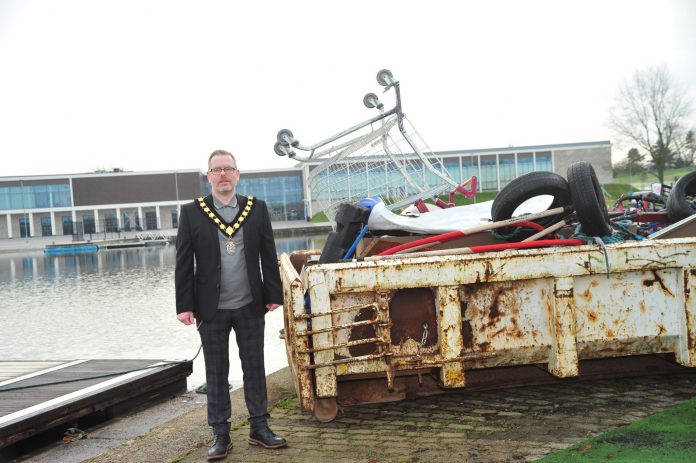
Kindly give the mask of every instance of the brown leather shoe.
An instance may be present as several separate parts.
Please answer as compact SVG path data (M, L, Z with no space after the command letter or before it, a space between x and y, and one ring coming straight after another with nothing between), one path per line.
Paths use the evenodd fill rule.
M287 446L287 441L283 438L276 435L272 432L268 426L265 426L251 429L249 437L249 444L254 445L259 445L268 449L275 449Z
M233 446L229 433L215 435L214 440L208 451L207 456L207 461L222 459L226 457Z

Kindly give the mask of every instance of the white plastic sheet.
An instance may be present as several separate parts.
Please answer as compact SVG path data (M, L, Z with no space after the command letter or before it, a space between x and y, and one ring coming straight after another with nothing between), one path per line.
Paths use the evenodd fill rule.
M368 228L372 230L385 231L396 230L419 234L439 234L478 226L490 221L493 200L474 204L443 209L438 209L415 216L398 215L388 210L383 202L376 204L373 208L368 220ZM547 210L553 198L547 195L543 195L527 200L514 211L515 216Z

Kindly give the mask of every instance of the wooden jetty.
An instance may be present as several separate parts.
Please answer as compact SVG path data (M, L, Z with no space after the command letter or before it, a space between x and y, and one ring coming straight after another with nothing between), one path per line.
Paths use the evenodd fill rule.
M186 390L186 377L192 373L192 361L176 363L139 359L94 359L67 361L0 361L0 449L52 428L74 422L80 418L99 412L109 419L121 414L138 405ZM61 382L67 380L77 380L72 382Z

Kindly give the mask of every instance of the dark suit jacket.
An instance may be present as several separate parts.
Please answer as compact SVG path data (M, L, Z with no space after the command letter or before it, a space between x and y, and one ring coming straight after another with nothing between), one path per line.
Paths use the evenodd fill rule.
M193 311L198 320L211 320L217 308L220 294L221 272L221 260L218 233L218 228L200 208L197 200L181 207L176 244L176 268L175 272L176 304L177 313ZM249 282L252 296L261 316L266 312L265 305L271 303L282 304L282 287L270 218L264 201L254 198L254 204L243 225L244 251ZM247 196L236 195L240 210L244 209L247 202ZM210 194L205 201L212 207L212 198Z

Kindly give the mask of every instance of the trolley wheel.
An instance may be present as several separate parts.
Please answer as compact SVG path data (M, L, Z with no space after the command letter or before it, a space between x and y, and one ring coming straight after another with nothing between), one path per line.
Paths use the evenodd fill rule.
M369 93L364 96L363 101L364 105L368 108L373 108L380 107L381 103L378 98L376 94L372 93Z
M277 134L277 139L278 143L284 146L289 146L293 144L294 138L293 133L288 129L281 129Z
M283 150L285 147L278 142L276 142L274 146L274 152L279 156L286 156L288 153Z
M385 87L386 87L394 83L393 76L393 74L387 69L381 69L377 74L377 82L381 85Z
M594 170L591 164L585 161L579 161L570 165L567 171L567 178L573 205L574 207L583 232L588 235L593 236L604 236L611 235L612 229L601 186L597 178Z
M315 398L314 407L314 416L316 420L323 423L327 423L332 421L336 418L338 410L338 406L337 401L335 397L330 397L328 398Z

